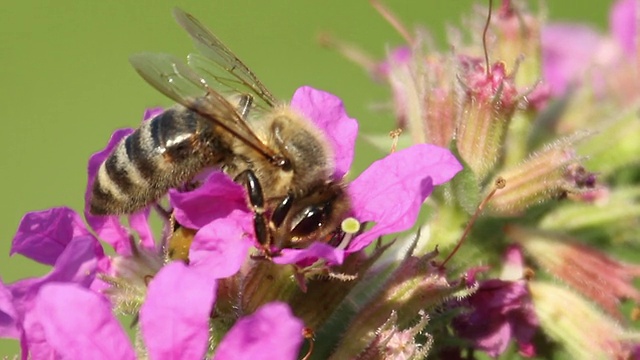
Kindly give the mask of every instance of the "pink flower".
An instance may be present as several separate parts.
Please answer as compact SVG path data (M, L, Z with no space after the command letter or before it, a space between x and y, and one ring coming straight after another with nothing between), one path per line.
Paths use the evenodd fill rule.
M554 24L545 26L541 32L543 73L545 81L550 85L553 94L558 95L565 93L571 86L580 82L588 72L597 90L602 91L603 83L610 74L620 62L629 62L632 57L637 55L637 45L636 38L639 30L637 16L640 5L637 0L619 0L614 5L610 14L610 25L611 37L606 37L598 33L589 26L577 24Z
M113 314L109 303L95 293L71 284L49 284L36 296L34 310L28 315L33 328L38 328L42 346L31 352L32 358L65 359L136 359L135 351L126 334ZM202 359L206 354L208 342L208 315L211 309L214 289L210 282L181 263L174 263L164 269L159 275L155 286L150 287L148 300L140 315L140 323L149 357L159 359ZM281 303L269 303L258 309L254 314L240 319L219 344L214 359L295 359L302 340L302 323L292 315L288 307ZM180 296L170 292L177 289L181 291Z

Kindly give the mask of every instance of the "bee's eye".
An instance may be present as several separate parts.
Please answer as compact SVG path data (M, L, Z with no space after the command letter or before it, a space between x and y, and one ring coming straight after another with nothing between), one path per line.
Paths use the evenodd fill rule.
M303 209L297 217L298 221L294 225L291 231L291 235L295 237L304 237L309 235L321 227L324 223L330 211L331 207L329 204L323 204L319 206L310 206Z

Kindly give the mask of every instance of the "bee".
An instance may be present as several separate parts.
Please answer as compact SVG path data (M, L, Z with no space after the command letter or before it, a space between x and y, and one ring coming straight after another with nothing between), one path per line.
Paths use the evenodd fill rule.
M90 202L90 213L97 215L129 214L148 206L166 194L170 188L180 187L206 168L216 167L247 188L248 205L252 210L256 238L267 256L275 256L282 248L304 248L316 239L328 241L350 208L343 182L333 178L333 154L323 133L301 114L284 103L280 103L245 64L241 61L210 31L191 15L177 8L172 12L178 23L190 36L199 52L188 55L186 63L169 54L143 53L131 56L130 62L138 73L152 86L176 102L175 106L147 122L121 141L100 167L94 180Z

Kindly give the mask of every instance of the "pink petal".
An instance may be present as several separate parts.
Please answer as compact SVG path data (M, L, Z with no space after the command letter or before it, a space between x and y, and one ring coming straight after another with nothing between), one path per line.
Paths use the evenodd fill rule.
M83 286L88 287L95 277L98 262L104 255L101 245L93 236L88 235L74 238L64 250L57 260L52 271L45 277L46 281L54 281L73 282Z
M128 216L129 224L132 229L136 231L138 235L140 240L140 244L144 247L148 249L152 249L156 246L152 230L149 223L150 208L146 208Z
M145 109L145 112L143 114L143 121L147 121L163 113L164 111L165 110L161 107L155 107L151 108Z
M412 49L408 46L402 46L393 48L387 56L385 60L378 65L377 72L385 78L389 76L393 68L398 67L409 64L412 58Z
M128 232L121 224L118 216L96 216L89 213L89 202L95 177L100 166L106 159L121 140L128 135L133 132L133 129L119 129L114 132L105 148L91 156L88 163L88 181L85 196L85 209L84 214L86 219L89 224L95 231L99 238L110 244L119 255L129 255L131 252Z
M98 262L96 267L97 273L101 274L110 275L115 275L115 270L114 266L110 257L103 256L103 257L98 259ZM95 277L89 288L95 292L99 293L103 293L107 289L111 288L111 284L110 284L101 277Z
M89 290L70 284L49 284L41 289L35 301L34 314L36 321L41 325L44 336L52 348L65 359L135 359L135 354L127 336L114 316L111 312L111 306L104 298Z
M43 360L62 359L61 355L57 353L47 339L42 325L38 316L34 311L30 311L24 318L21 329L23 333L21 334L20 341L22 356L22 360Z
M194 269L212 279L226 278L238 272L240 268L247 258L249 249L254 244L252 216L243 212L235 212L226 217L214 220L199 230L194 237L189 254L190 264Z
M89 287L95 278L97 266L99 259L104 258L100 244L91 235L75 237L59 256L52 270L45 276L38 278L31 278L23 279L12 284L8 285L14 299L14 306L20 318L33 307L33 301L35 294L37 294L41 287L50 282L58 282L65 283L72 282L84 287Z
M335 159L335 171L334 175L337 180L343 178L350 168L354 155L355 141L358 129L358 125L357 121L346 114L342 100L332 94L306 86L297 89L292 98L291 105L293 108L299 111L314 123L325 135L333 150Z
M212 173L202 185L193 191L187 192L179 192L175 190L170 190L169 195L176 219L181 225L194 229L199 229L215 219L224 217L235 210L243 210L248 212L244 188L240 185L234 182L224 173L217 171Z
M351 199L354 216L361 222L375 222L374 227L352 240L348 247L346 252L355 252L369 245L372 241L380 236L409 229L415 222L423 202L432 191L434 185L438 185L448 181L463 168L449 150L437 146L426 144L418 144L406 149L393 153L382 159L375 162L348 186L348 190Z
M510 319L514 338L518 345L519 353L525 357L532 357L536 355L536 350L533 339L539 328L539 322L533 309L533 304L529 303L522 307L527 311L519 312L515 311L511 314Z
M542 63L544 81L550 85L552 93L558 95L564 94L570 85L577 81L592 64L595 49L598 49L602 40L601 36L588 26L563 24L547 25L541 31Z
M510 245L505 252L502 271L500 277L501 280L508 280L515 281L523 278L524 274L524 262L521 248L516 245Z
M173 262L163 268L154 278L149 285L146 299L140 311L140 323L142 335L151 359L202 359L206 352L208 346L210 313L215 299L216 283L187 267L182 262Z
M88 231L85 227L81 218L76 212L66 207L61 207L35 212L31 212L26 214L21 221L16 235L13 240L10 255L18 253L46 265L53 265L57 259L73 237L90 235Z
M215 352L214 360L251 360L255 359L268 360L278 360L297 359L300 346L303 339L302 335L303 325L302 321L295 317L287 305L279 302L272 302L262 306L253 314L240 319L224 337Z
M0 337L5 338L18 338L20 334L17 327L18 314L13 304L13 295L8 287L0 280Z
M483 336L479 336L474 339L475 345L480 350L486 351L488 355L495 358L505 351L511 338L511 327L505 322L498 322L493 324L488 324L485 326L495 326L495 328L490 331L485 331Z
M302 249L283 249L280 256L273 258L273 262L279 264L298 264L306 260L313 259L324 259L330 264L338 265L343 263L345 251L344 250L336 248L327 244L319 242L313 242L308 248Z
M640 6L640 1L636 0L619 0L612 7L610 15L610 28L613 35L628 56L636 56L637 40L638 33L640 30L638 17Z

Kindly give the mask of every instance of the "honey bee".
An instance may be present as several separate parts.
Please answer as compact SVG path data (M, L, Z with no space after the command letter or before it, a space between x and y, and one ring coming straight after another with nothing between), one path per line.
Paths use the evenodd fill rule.
M279 102L245 64L241 61L214 35L190 14L176 8L173 12L174 17L190 36L199 52L187 56L187 64L168 54L143 53L132 56L130 61L137 72L150 84L178 104L147 122L121 141L100 167L94 180L90 202L90 213L97 215L129 214L150 205L166 194L168 190L185 184L205 168L217 167L247 188L248 206L253 210L255 235L265 254L275 256L282 248L303 248L316 239L328 240L348 211L349 203L342 180L333 179L333 154L323 133L306 118L287 105Z

